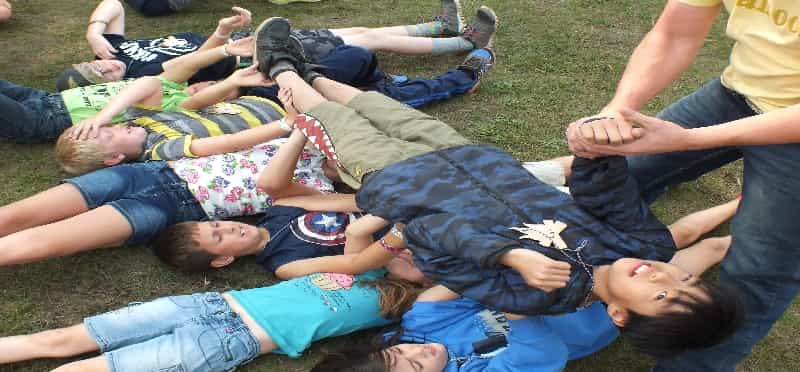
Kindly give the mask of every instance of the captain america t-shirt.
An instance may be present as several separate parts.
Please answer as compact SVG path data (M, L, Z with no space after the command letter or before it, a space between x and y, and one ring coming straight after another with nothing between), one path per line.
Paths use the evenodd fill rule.
M259 221L257 225L266 228L270 234L270 240L263 251L257 255L256 261L272 273L286 263L302 259L343 254L344 248L346 226L361 215L349 213L325 212L312 212L301 208L285 206L272 206L266 210L264 218Z
M103 35L118 52L115 55L117 59L125 63L127 67L124 78L136 78L144 76L155 76L163 72L162 63L198 50L208 38L199 34L186 32L174 34L155 38L127 40L124 36L115 34L107 34ZM232 73L236 67L236 57L228 57L201 70L189 79L189 83L223 79Z

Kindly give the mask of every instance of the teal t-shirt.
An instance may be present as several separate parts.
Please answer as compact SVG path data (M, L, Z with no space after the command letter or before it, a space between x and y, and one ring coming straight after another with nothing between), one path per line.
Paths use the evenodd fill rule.
M391 322L380 316L379 293L372 287L359 286L358 281L379 279L385 275L385 270L376 270L355 276L344 274L320 273L297 278L266 287L229 292L244 309L267 333L278 347L274 352L297 358L313 342L320 339L346 334L360 330L385 325Z
M61 95L70 116L73 124L77 123L95 115L99 112L133 80L119 81L74 88L62 91ZM190 95L183 91L188 86L184 83L177 83L158 77L162 85L162 97L160 110L165 111L174 111L179 107L180 103L187 99ZM121 112L112 118L112 123L121 122L124 116Z

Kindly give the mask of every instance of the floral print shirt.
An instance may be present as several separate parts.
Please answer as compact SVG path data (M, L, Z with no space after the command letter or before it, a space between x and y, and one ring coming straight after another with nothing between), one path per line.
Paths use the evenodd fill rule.
M198 158L185 158L177 161L174 166L175 172L183 179L210 219L218 219L262 213L271 205L272 200L256 183L258 176L286 139L282 138L263 143L247 150L231 153ZM324 174L322 168L324 156L316 150L304 149L299 159L294 175L294 181L325 193L334 191L332 183Z

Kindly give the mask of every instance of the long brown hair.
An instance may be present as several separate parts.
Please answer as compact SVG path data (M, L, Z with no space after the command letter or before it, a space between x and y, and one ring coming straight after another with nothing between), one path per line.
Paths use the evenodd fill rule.
M423 285L404 280L396 279L384 278L380 279L360 282L361 285L371 287L376 289L380 296L380 310L383 317L394 320L399 320L405 312L409 310L419 294L426 289Z

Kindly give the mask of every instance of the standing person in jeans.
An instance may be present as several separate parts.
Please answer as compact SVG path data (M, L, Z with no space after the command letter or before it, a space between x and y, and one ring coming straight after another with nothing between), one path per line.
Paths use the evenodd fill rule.
M658 21L636 48L620 81L613 99L597 116L579 120L569 125L570 148L580 156L594 156L602 154L645 155L628 157L628 162L644 198L652 202L669 186L694 179L733 160L744 157L743 200L731 225L733 240L730 253L722 263L720 277L722 282L735 286L743 295L748 317L746 324L732 338L717 346L657 362L656 371L733 371L790 305L800 289L800 250L796 243L800 238L796 223L800 216L800 197L796 192L800 184L800 140L796 120L800 106L800 61L796 45L800 40L796 30L800 6L797 1L669 0ZM664 121L639 115L625 110L640 108L677 78L693 61L724 4L729 14L726 32L735 41L728 66L720 76L657 114ZM644 128L631 128L631 117Z

